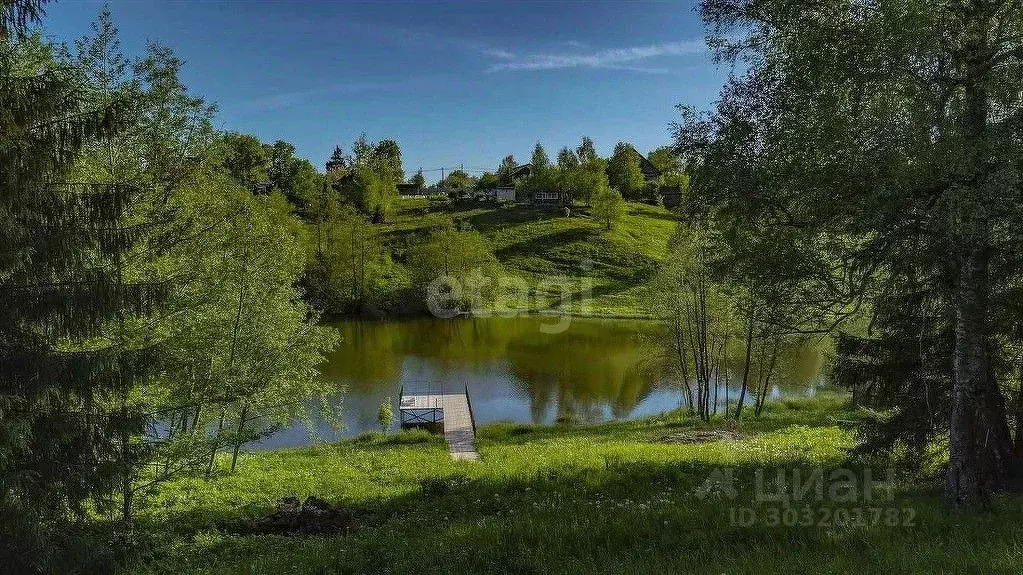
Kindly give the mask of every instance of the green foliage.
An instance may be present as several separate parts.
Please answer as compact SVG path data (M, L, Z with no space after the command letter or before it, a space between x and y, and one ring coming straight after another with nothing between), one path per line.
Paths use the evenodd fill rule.
M556 166L552 166L549 158L543 146L538 142L535 147L531 160L531 166L530 175L516 185L517 189L527 196L540 192L558 191L560 187L560 171Z
M278 139L272 145L263 144L267 159L266 164L267 177L272 190L278 191L284 194L293 205L304 211L308 210L321 186L321 179L314 166L307 160L294 156L295 148L289 143Z
M105 570L108 551L78 549L70 539L85 527L102 531L114 523L90 524L84 520L100 512L131 534L136 506L168 479L208 467L221 447L234 446L233 469L240 444L303 415L307 400L325 388L315 367L337 340L332 331L315 326L317 316L305 305L295 284L304 267L305 231L281 191L257 198L243 188L268 177L266 150L254 137L230 134L220 138L212 128L212 107L190 93L180 80L181 61L167 48L153 43L133 66L119 53L116 30L106 9L89 37L76 42L74 54L52 58L53 50L35 38L14 41L0 33L0 100L14 104L1 120L0 157L5 168L0 180L0 285L10 303L0 310L0 407L0 511L5 527L2 558L11 570ZM307 195L315 172L292 158L289 144L268 147L276 185ZM58 568L57 556L72 561L76 552L94 559ZM19 21L4 2L0 22ZM104 532L95 541L111 541Z
M577 168L580 164L578 157L574 151L568 147L564 147L558 152L557 162L557 166L562 172Z
M457 191L462 193L473 188L475 183L473 179L469 174L462 170L456 169L451 172L442 180L438 184L439 187L450 190Z
M337 187L342 199L376 221L383 221L390 210L396 191L395 184L384 178L369 165L357 165L352 171L343 177Z
M576 148L576 154L581 164L587 164L601 159L597 153L595 147L593 140L591 138L584 136L581 141L580 146Z
M662 146L651 151L647 157L652 164L663 174L674 173L683 173L685 167L681 157L677 150L672 146Z
M246 188L250 188L258 183L265 182L268 177L267 163L268 159L267 152L263 145L256 137L246 134L228 133L223 136L223 143L225 147L224 160L224 167L228 173Z
M409 255L409 262L414 288L426 297L439 279L452 280L460 286L460 292L451 296L462 309L478 309L492 297L493 281L500 269L489 241L478 232L470 230L459 230L447 227L433 232L418 245L412 248Z
M424 188L426 185L426 181L421 171L415 174L410 181L413 185L420 189Z
M606 189L610 186L606 171L606 163L598 158L582 164L560 170L559 177L559 188L575 200L585 203L591 203L599 191Z
M591 213L593 218L603 226L605 230L610 231L622 220L626 213L626 205L622 195L616 189L601 185L597 189L592 198L592 208Z
M1023 447L1023 423L1012 446L1004 392L1018 389L1019 309L1014 302L1020 283L1019 236L1021 182L1018 76L1023 54L1013 47L1023 42L1023 9L1014 3L972 2L959 6L920 2L879 2L847 10L828 3L827 13L792 11L788 2L707 2L702 7L721 58L750 63L748 74L730 81L714 114L706 117L686 107L677 143L687 156L701 159L691 181L697 210L719 216L730 247L748 264L742 274L762 279L777 301L795 302L787 329L831 330L870 315L869 330L849 334L841 344L840 377L874 406L896 414L878 426L868 426L871 448L888 452L909 451L916 463L926 463L938 438L948 446L947 495L954 501L978 502L1007 487ZM1023 421L1022 402L1015 419Z
M376 144L369 142L363 133L353 145L353 153L351 157L346 156L340 147L336 147L333 155L327 166L330 184L344 201L352 205L372 219L374 223L383 222L391 212L393 202L397 195L397 184L404 180L400 148L394 140L384 140Z
M105 11L95 28L96 40L79 42L79 59L60 54L37 38L24 36L24 25L37 19L41 2L4 2L0 4L0 186L0 286L5 302L0 312L0 521L4 525L0 559L10 572L50 572L71 569L109 569L103 550L93 553L79 542L80 530L73 520L87 515L90 501L108 509L120 491L129 492L132 475L151 453L151 446L136 440L146 431L146 414L134 408L133 390L155 374L157 367L151 343L132 337L131 323L149 321L162 308L168 292L159 283L132 273L127 261L147 251L148 229L151 198L143 183L118 179L115 160L87 173L107 176L86 182L73 177L80 156L107 148L133 115L135 87L121 78L127 66L117 49L116 32ZM124 522L130 526L131 499L124 497Z
M512 173L518 165L513 155L507 155L502 161L496 172L498 178L501 186L511 186L515 184L512 178Z
M488 172L484 172L475 182L474 188L479 191L484 191L499 187L501 184L500 177L494 173Z
M607 173L610 186L618 190L623 197L632 200L638 199L642 196L646 186L645 178L641 169L638 152L629 144L620 141L615 147L612 155L607 164Z
M377 143L374 147L371 156L370 163L374 168L383 178L387 179L396 184L405 180L405 175L403 167L402 156L399 144L395 140L385 139Z
M325 166L327 172L343 172L349 169L351 165L351 160L344 152L340 146L336 146L330 158Z
M321 218L314 224L315 246L309 246L312 251L307 277L310 301L317 307L338 314L363 314L380 307L386 294L384 280L391 267L389 259L383 249L377 228L351 206L330 202L321 213Z
M393 426L395 418L394 412L391 404L393 400L389 397L383 402L382 402L378 410L377 419L382 431L386 434L390 432Z

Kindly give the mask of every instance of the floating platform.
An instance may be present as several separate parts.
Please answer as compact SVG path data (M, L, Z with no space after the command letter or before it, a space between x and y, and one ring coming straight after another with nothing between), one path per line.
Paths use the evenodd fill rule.
M399 397L400 424L403 429L421 428L436 433L443 433L453 459L474 461L479 459L476 443L475 421L467 388L461 393L430 392L426 393L406 393L403 387Z

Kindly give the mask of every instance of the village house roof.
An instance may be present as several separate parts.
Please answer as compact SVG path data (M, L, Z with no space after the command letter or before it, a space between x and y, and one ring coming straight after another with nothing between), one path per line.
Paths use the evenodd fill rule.
M513 180L516 179L528 177L531 175L532 167L531 163L528 163L517 166L512 170L510 175Z

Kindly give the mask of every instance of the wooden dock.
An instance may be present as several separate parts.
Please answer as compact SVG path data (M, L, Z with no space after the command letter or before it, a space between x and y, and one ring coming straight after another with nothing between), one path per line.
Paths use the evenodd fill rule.
M436 431L442 430L453 460L479 460L479 454L476 447L475 422L467 389L462 393L451 393L435 392L406 394L403 388L399 397L399 409L402 428L424 428Z

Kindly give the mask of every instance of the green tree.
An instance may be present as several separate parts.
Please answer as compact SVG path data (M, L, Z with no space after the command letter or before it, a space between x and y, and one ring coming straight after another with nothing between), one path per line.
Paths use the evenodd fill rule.
M542 178L546 177L546 171L551 168L551 163L549 157L541 143L537 142L531 157L531 163L532 175Z
M319 175L313 165L307 160L294 156L295 149L293 145L283 140L278 140L270 145L263 145L266 157L266 175L272 190L277 190L284 194L292 204L305 211L320 187Z
M661 146L651 151L647 157L652 164L663 174L684 172L684 165L681 156L673 146Z
M419 171L411 178L410 183L414 185L418 189L423 189L426 185L426 180L421 171Z
M623 219L626 214L626 204L620 193L616 190L605 185L601 185L595 192L592 199L592 217L603 226L605 230L610 231Z
M385 140L378 144L371 143L364 133L353 143L353 155L349 159L340 148L336 148L334 154L328 164L328 172L332 173L331 184L341 197L368 216L376 223L383 222L387 217L397 196L397 184L404 179L400 150L397 143L391 140Z
M578 157L574 151L567 147L563 147L558 154L557 161L557 165L560 170L566 171L578 168L581 165Z
M462 170L456 169L449 173L444 179L439 182L439 187L450 190L455 190L464 191L472 189L474 185L474 180L469 174Z
M977 502L1006 487L1014 459L1001 381L1006 384L1019 372L1002 342L1013 342L1014 309L1003 296L1019 281L1019 241L1020 193L1018 72L1023 64L1023 9L1015 3L975 0L954 4L885 1L850 7L842 2L817 3L812 10L793 10L790 2L706 1L702 9L721 57L750 63L750 73L729 83L714 116L705 119L687 110L677 141L688 157L701 158L691 184L696 196L738 228L782 231L778 234L744 236L772 267L773 277L799 281L804 309L816 309L819 330L846 323L865 305L873 310L872 330L854 333L840 372L880 390L872 399L876 407L892 408L896 416L884 423L890 445L904 445L922 456L941 432L948 434L947 494L954 502ZM914 341L913 353L903 353L905 341Z
M500 269L489 241L479 232L468 230L458 230L450 227L436 231L410 251L408 260L415 288L428 299L430 289L437 280L446 285L446 280L452 280L458 284L460 292L451 294L450 301L440 302L445 309L455 309L463 311L477 309L493 297L493 280Z
M53 60L52 50L37 39L24 38L25 25L38 20L42 2L0 3L0 101L4 102L0 147L0 283L6 302L0 309L0 406L0 520L4 525L4 566L14 572L101 568L81 557L75 565L57 563L71 518L84 517L86 500L106 500L118 489L125 465L133 466L141 455L123 438L141 433L145 423L135 412L106 412L102 409L150 374L150 359L135 346L119 346L118 325L146 315L162 301L161 292L143 279L124 277L124 257L137 248L136 235L123 232L123 217L140 193L139 188L119 183L69 184L67 176L80 151L111 135L123 122L128 105L110 93L97 93L82 85L67 62Z
M581 141L580 145L576 149L576 154L581 164L588 164L600 160L600 158L595 148L593 140L588 137L584 136Z
M476 180L475 189L480 191L484 191L496 188L501 185L499 176L490 172L485 172Z
M336 146L325 166L326 172L345 172L351 167L352 163L351 159L343 150L340 146Z
M380 406L378 412L378 422L381 427L381 430L385 433L389 433L393 425L395 417L393 409L391 405L391 397L388 397Z
M250 189L258 183L267 181L268 176L267 169L268 157L263 145L256 137L246 134L229 133L224 135L223 142L225 147L224 156L224 166L228 173L244 186Z
M530 176L521 183L522 190L529 194L533 194L539 192L554 191L559 189L559 172L557 168L552 165L544 147L539 142L535 145L531 160Z
M518 165L513 155L507 155L502 161L496 172L500 182L500 185L505 187L514 185L512 174Z
M360 213L349 207L335 204L329 209L323 224L309 271L310 298L318 307L334 313L360 314L369 311L371 306L377 303L378 289L388 265L387 259L376 228Z
M371 162L382 176L385 176L395 183L401 182L405 180L401 151L398 143L394 140L386 139L377 143L373 149Z
M630 144L619 142L615 147L612 155L607 164L607 172L610 185L621 192L622 196L629 199L639 199L646 188L646 182L639 162L638 153Z

